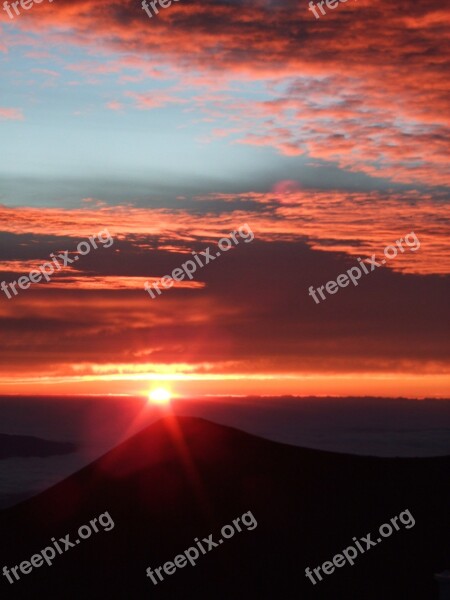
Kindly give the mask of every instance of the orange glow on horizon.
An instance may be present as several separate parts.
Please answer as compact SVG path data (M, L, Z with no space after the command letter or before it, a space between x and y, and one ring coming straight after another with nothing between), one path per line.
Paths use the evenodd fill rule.
M370 396L420 398L450 398L450 378L448 374L420 373L386 373L306 374L174 374L104 375L57 377L35 377L3 379L0 383L0 394L9 395L64 395L68 396L81 394L144 396L149 406L152 402L148 397L152 384L158 387L163 383L176 382L177 389L176 398L189 398L207 396L241 395L246 396L327 396L331 397ZM144 380L147 387L141 387Z

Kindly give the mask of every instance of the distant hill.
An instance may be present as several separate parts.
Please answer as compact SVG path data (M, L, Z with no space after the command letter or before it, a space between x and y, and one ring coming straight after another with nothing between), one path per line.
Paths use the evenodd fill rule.
M0 575L0 595L10 598L99 599L131 600L145 598L180 600L297 600L301 599L340 600L432 600L438 596L433 574L449 567L450 458L394 459L362 457L304 449L272 442L197 418L167 417L148 427L90 465L44 493L0 513L0 568L16 566L66 534L76 540L78 528L108 510L116 526L109 532L101 530L55 559L52 566L39 567L13 584ZM359 539L407 509L414 515L415 527L400 530L355 559L355 565L339 568L314 586L305 576L305 567L316 568L352 544L354 535ZM259 525L251 531L244 530L198 559L196 567L186 566L155 586L146 575L146 567L158 568L194 544L194 537L219 539L221 527L250 510Z
M43 457L66 454L74 452L77 448L75 444L70 443L50 441L31 436L14 435L0 434L0 459L20 457Z

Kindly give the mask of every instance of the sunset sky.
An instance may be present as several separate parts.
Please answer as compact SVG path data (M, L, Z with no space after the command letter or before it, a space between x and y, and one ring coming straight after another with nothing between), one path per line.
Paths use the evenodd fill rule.
M37 284L10 300L0 291L0 394L142 394L161 382L178 395L231 394L356 395L439 397L450 396L449 353L449 143L448 16L441 1L349 1L316 20L305 2L258 0L217 2L181 0L149 20L138 1L45 0L12 19L0 10L0 133L2 144L0 167L0 281L13 282L49 260L51 252L74 252L78 243L106 228L115 239L111 248L100 247L53 277L51 283ZM251 243L242 243L196 273L193 281L180 283L152 301L143 284L159 278L247 222L256 237ZM382 258L384 248L414 230L421 248L407 252L317 305L308 294L308 288L322 286L373 253Z

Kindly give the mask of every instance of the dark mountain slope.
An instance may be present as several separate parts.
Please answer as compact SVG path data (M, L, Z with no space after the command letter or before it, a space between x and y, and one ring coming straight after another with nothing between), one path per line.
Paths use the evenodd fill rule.
M11 585L4 575L0 580L1 597L21 598L90 599L160 598L165 599L314 599L376 600L404 599L431 600L437 596L432 574L449 566L450 458L412 459L385 459L342 455L282 445L196 418L168 417L151 426L68 479L36 497L0 513L1 565L10 568L20 563L69 533L71 540L76 540L78 528L108 510L116 526L110 531L101 530L55 559L52 566L40 566ZM146 575L146 567L158 568L211 533L216 541L221 537L221 527L250 510L259 525L251 531L245 529L198 559L196 567L185 566L155 586ZM379 526L408 509L416 520L414 528L402 528L354 560L355 564L338 568L314 586L305 575L305 568L321 565L369 532L376 541Z

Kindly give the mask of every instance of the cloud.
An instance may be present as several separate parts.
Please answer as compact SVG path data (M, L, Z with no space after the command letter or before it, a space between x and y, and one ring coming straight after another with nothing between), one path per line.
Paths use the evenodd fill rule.
M182 84L204 87L206 92L240 81L239 89L257 82L266 84L266 99L242 99L237 90L232 93L239 103L219 102L213 108L244 128L239 143L267 145L288 156L304 154L338 164L340 168L403 182L424 182L448 186L447 150L450 137L447 94L448 50L442 43L450 17L438 0L417 0L412 4L404 0L394 3L389 1L346 3L317 21L304 5L289 0L280 6L259 2L204 2L195 5L187 1L173 6L150 22L137 3L100 0L95 6L85 0L61 0L58 4L42 5L31 14L23 15L17 27L34 31L46 31L46 42L62 43L61 27L68 31L64 39L83 46L96 46L105 56L104 62L93 61L94 73L114 73L127 66L150 75L166 70ZM153 108L181 101L160 91L150 95L135 93L138 108ZM115 56L108 62L107 47Z
M4 108L0 107L0 120L24 120L24 117L21 109L15 108Z
M187 101L171 95L167 93L159 91L155 91L143 94L145 93L126 92L126 95L134 100L136 108L143 110L149 110L166 106L170 104L185 104Z
M448 196L442 191L371 192L307 189L283 178L270 190L236 194L210 193L194 199L192 209L150 208L125 204L113 207L96 200L73 209L0 206L2 272L5 279L46 260L52 250L73 249L77 242L106 227L116 237L113 248L87 255L77 271L69 270L51 284L25 292L11 302L0 296L0 370L5 380L27 376L54 382L59 378L120 377L127 374L145 379L152 372L186 374L205 372L224 378L266 376L276 380L315 373L331 377L386 376L393 387L419 373L429 390L444 392L448 340L442 324L447 318L448 259L446 252L449 216ZM449 49L443 43L449 18L438 0L349 2L316 21L305 5L289 0L279 5L267 2L179 2L150 22L137 2L60 0L52 4L44 3L17 19L2 44L24 46L39 61L39 50L71 45L87 50L93 59L67 66L93 84L109 78L127 86L122 98L108 86L108 95L141 111L176 105L211 126L211 139L272 149L283 155L335 164L342 169L401 182L448 186L447 152L449 136L447 85ZM169 290L154 301L138 285L171 272L186 259L186 253L209 245L246 222L254 229L255 242L241 245L198 273L192 285ZM355 264L356 258L375 254L413 230L421 240L421 250L401 256L363 280L357 288L346 288L317 306L307 294L308 286L321 286ZM113 111L123 103L113 99L106 105ZM170 88L152 89L170 79Z
M317 306L308 295L308 286L323 284L355 263L347 257L313 250L301 242L261 242L255 241L223 256L211 266L200 270L196 276L201 287L171 289L152 301L144 291L114 287L110 289L63 289L52 284L25 292L12 301L0 300L0 371L3 377L26 375L52 379L61 376L109 375L109 380L139 374L144 380L152 373L182 373L205 372L229 376L238 374L294 376L315 373L339 376L346 373L403 374L445 375L445 358L448 354L448 339L442 325L447 313L446 293L448 281L436 276L402 275L382 268L363 279L358 287L346 288ZM118 245L123 258L118 262L106 251L98 261L95 255L85 256L92 261L86 266L93 280L118 277L125 268L130 272L163 273L180 264L184 257L161 251L141 252L123 243Z
M200 244L214 243L247 221L258 239L267 242L304 240L313 249L328 252L339 252L351 257L369 257L374 253L380 255L387 246L414 230L422 245L418 252L399 255L388 267L403 273L433 274L445 274L450 272L450 266L446 252L450 211L447 194L428 194L411 191L401 193L326 191L300 189L296 182L280 180L269 192L245 192L238 195L214 193L194 198L193 210L139 207L131 205L109 206L98 200L85 201L82 208L68 209L0 206L1 229L6 233L44 236L67 237L64 248L60 241L57 250L73 249L77 242L106 227L115 238L132 244L141 250L164 249L169 253L189 252ZM204 204L217 206L214 211L203 209ZM227 209L232 202L235 209Z
M106 106L109 110L118 111L122 110L123 108L123 104L117 101L111 101L107 103Z
M390 377L391 383L411 374L435 375L435 389L428 381L426 389L444 390L448 337L442 325L448 315L447 296L449 264L445 254L447 229L445 204L438 211L436 201L416 193L396 195L302 191L295 181L280 181L271 192L239 195L246 209L222 210L237 198L217 193L215 200L223 209L199 214L206 197L199 198L196 211L157 209L130 206L110 207L97 200L89 200L79 209L0 207L0 221L4 230L0 240L0 278L9 281L45 262L52 251L73 250L78 241L106 227L116 238L111 248L98 248L44 286L35 286L10 301L0 294L0 371L4 381L24 373L41 381L104 378L149 377L149 368L157 375L175 369L181 374L201 373L207 363L209 375L223 378L254 376L295 378L313 373L329 377L351 375ZM203 249L247 221L256 236L250 244L243 243L204 268L198 270L193 281L166 291L154 301L145 292L142 285L172 272L186 260L186 252ZM308 294L308 287L323 285L356 264L356 257L378 253L413 229L422 243L418 253L409 252L363 278L357 287L347 287L317 306Z

